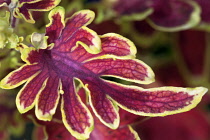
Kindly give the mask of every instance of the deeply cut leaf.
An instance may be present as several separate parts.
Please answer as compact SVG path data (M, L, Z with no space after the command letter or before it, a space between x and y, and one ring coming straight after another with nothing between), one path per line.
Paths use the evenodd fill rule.
M147 116L164 116L183 112L188 111L193 108L200 102L202 97L207 91L207 89L202 87L192 88L167 87L161 87L157 88L145 89L138 87L132 86L128 86L112 83L114 82L108 82L109 88L110 89L115 89L113 90L108 90L105 92L109 92L109 95L112 100L116 102L119 106L128 111L138 115Z
M32 16L32 12L35 11L48 11L52 9L57 6L60 2L62 0L21 0L17 3L17 7L15 7L14 12L14 14L12 14L18 18L20 18L18 17L24 18L24 20L30 23L35 23L35 21Z
M187 111L194 107L200 102L201 98L207 90L202 87L190 89L171 87L166 87L149 89L145 89L134 86L122 85L116 82L107 81L101 77L108 76L120 78L132 82L148 84L154 81L154 74L150 67L141 61L135 59L136 49L134 44L129 40L117 34L107 34L99 36L92 30L86 27L94 19L94 12L87 10L83 10L76 13L64 22L64 9L58 6L49 13L50 22L47 26L46 33L48 37L48 48L35 50L34 46L30 47L24 47L20 49L22 60L27 64L12 72L1 81L0 86L3 88L14 88L26 82L25 86L20 91L16 99L16 103L19 110L22 113L26 112L35 106L36 108L35 112L38 119L45 120L51 120L59 102L59 98L61 98L61 103L62 121L69 132L78 139L88 139L93 127L93 119L90 112L80 98L76 89L75 78L82 86L86 92L93 111L102 123L111 128L116 130L119 125L119 119L118 106L128 111L139 115L152 116L162 116ZM31 0L28 4L35 2Z

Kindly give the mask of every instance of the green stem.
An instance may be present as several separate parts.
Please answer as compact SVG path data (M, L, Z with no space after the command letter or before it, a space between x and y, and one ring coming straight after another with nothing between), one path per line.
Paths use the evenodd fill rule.
M188 69L183 57L181 53L181 50L179 48L179 34L177 33L173 33L172 38L172 40L171 40L173 44L173 57L176 64L180 73L183 78L185 82L186 83L190 83L191 85L191 80L189 80L193 78L192 77L191 73Z
M130 126L135 127L135 126L143 123L148 120L152 118L153 117L145 117L145 118L141 120L134 123L131 123Z
M205 82L209 82L210 74L210 54L209 56L210 50L210 34L208 31L205 36L206 42L206 50L204 56L205 54L205 58L204 62L205 60L204 64L203 77L205 78Z

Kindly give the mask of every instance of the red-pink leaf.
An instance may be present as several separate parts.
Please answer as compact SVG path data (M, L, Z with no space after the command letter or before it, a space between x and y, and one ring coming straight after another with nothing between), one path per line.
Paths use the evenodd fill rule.
M6 5L4 4L9 5L11 2L11 0L0 0L0 7Z
M47 82L46 83L45 87L40 94L37 100L36 109L36 116L41 120L50 120L52 119L52 115L54 115L56 110L59 99L59 87L60 85L58 77L49 77Z
M101 87L93 81L93 82L88 81L84 83L87 84L88 84L89 96L90 104L93 110L96 115L101 121L103 123L109 127L113 129L116 129L118 127L119 123L119 117L117 105L116 107L106 96L107 95L103 93L103 90L100 90Z
M126 110L135 114L146 116L163 116L172 114L179 113L190 110L200 102L202 97L205 93L208 90L201 87L194 88L189 88L167 87L161 87L157 88L145 89L138 87L132 86L128 86L112 83L114 82L107 82L108 86L104 92L109 93L108 95L121 107Z
M82 86L88 94L91 107L99 119L108 127L116 129L119 124L119 117L117 105L128 111L139 115L152 116L162 116L186 111L196 106L207 89L200 87L201 88L190 89L170 87L147 89L143 89L135 86L121 85L114 82L104 80L99 76L109 75L123 78L130 81L139 82L150 80L154 78L153 72L147 65L138 60L134 60L135 54L135 47L131 41L115 34L108 34L101 36L102 40L102 45L100 39L95 32L86 27L93 19L94 15L92 11L84 10L76 13L64 23L62 15L63 8L57 7L50 12L50 17L59 16L56 20L52 18L52 23L62 23L64 24L55 29L53 24L49 26L46 33L50 37L49 42L54 43L52 48L51 44L45 49L36 50L31 47L21 49L21 57L27 64L28 69L21 69L13 72L0 82L0 87L7 88L11 85L5 86L14 73L19 76L26 73L31 73L22 79L23 82L18 81L13 88L27 81L27 83L22 90L18 94L16 102L21 113L28 111L36 104L36 114L39 119L50 120L55 110L58 103L59 93L62 94L61 106L62 120L70 133L78 139L87 139L93 128L93 120L90 112L77 94L78 90L75 86L75 79L80 82L80 86ZM59 29L55 36L51 36L49 34L50 30ZM102 68L98 71L95 66L99 66ZM118 50L122 52L114 52ZM42 114L39 113L40 109ZM47 112L47 118L45 116Z
M101 140L139 140L139 138L137 132L134 131L131 127L132 126L123 126L115 130L113 130L109 128L107 128L107 127L100 124L96 124L95 129L92 133L91 132L90 139L88 140L96 140L100 139Z
M35 99L36 99L38 94L42 91L45 86L45 83L44 83L47 79L48 75L46 73L42 72L36 76L31 80L29 80L26 84L20 91L17 96L16 101L18 110L22 113L24 113L31 109L35 104Z
M139 83L150 83L154 81L153 76L154 78L154 75L151 69L145 64L141 61L137 60L125 59L116 59L110 58L112 59L97 59L90 61L84 63L84 66L93 72L97 75L102 76L109 76L116 77L127 80Z
M117 0L114 4L113 9L117 14L119 16L126 19L131 20L140 20L147 19L152 26L157 29L165 31L176 31L188 29L195 26L199 23L200 19L200 8L198 4L193 1L173 0L166 0L168 1L160 0L146 0L148 1L140 0L132 0L128 1L124 0ZM205 8L204 6L204 10L207 11ZM198 2L201 0L197 0Z
M93 119L90 113L81 100L75 91L75 86L73 83L73 79L68 80L70 81L62 81L62 85L64 93L62 98L61 107L62 115L64 124L69 131L70 131L72 135L80 139L88 138L89 137L89 133L92 131L93 123Z
M163 30L170 31L174 31L186 29L194 26L199 23L200 19L199 16L200 10L197 4L192 1L172 0L165 1L159 0L155 1L154 1L153 7L154 9L154 13L149 16L149 18L151 21L150 23L156 27Z
M17 5L17 6L14 11L14 16L19 16L23 17L26 21L31 23L35 23L35 22L32 16L31 12L34 11L48 11L52 9L57 6L60 2L60 0L20 0Z
M8 76L4 78L5 79L1 81L1 85L2 87L10 89L10 88L14 88L22 84L31 77L40 71L40 68L38 64L33 64L35 65L24 65L18 69L9 74Z
M74 33L79 29L82 27L87 25L91 23L94 18L94 13L92 11L88 11L84 10L76 13L72 16L66 20L66 28L63 30L62 35L62 41L67 41L65 40L69 39L69 34L73 34Z
M135 57L136 51L135 45L129 40L128 39L116 34L112 33L108 33L104 35L103 35L100 37L102 42L102 48L104 50L100 53L103 53L100 55L105 54L110 54L118 56L125 56L130 55Z
M121 57L124 56L129 56L129 58L134 58L136 54L136 48L134 44L129 40L128 39L121 36L117 34L111 33L107 33L107 34L100 36L101 40L101 52L95 55L93 55L87 52L81 45L74 49L71 54L71 58L79 62L82 62L95 57L100 57L106 55L113 55Z
M113 8L116 12L117 14L121 16L125 16L129 18L130 19L140 20L145 18L152 13L152 8L153 0L146 0L148 1L140 0L128 0L130 1L124 0L117 0L114 4Z
M201 21L205 23L208 23L209 25L210 21L210 16L209 18L210 11L209 6L210 8L210 1L206 0L195 0L199 5L201 8Z
M50 43L54 43L57 38L59 38L65 25L64 20L64 13L63 9L59 9L55 11L50 13L48 17L49 17L50 21L51 22L47 25L46 30L46 36L50 37L48 39L48 41L49 45Z

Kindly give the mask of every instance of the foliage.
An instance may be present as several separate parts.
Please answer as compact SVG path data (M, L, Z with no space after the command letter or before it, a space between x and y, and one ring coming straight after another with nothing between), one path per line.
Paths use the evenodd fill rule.
M190 53L184 52L184 47L193 46L182 41L181 35L185 36L189 29L209 31L209 25L207 16L208 10L205 5L210 4L197 0L170 0L166 1L160 0L150 0L146 1L140 0L118 0L112 1L108 0L98 1L66 0L0 0L0 12L4 14L0 19L0 67L1 71L0 76L1 80L0 85L1 89L13 89L18 93L15 100L18 111L31 119L37 127L34 139L55 139L59 137L63 139L132 139L140 139L137 132L141 135L139 129L142 121L141 117L155 117L171 115L188 111L197 106L208 89L202 86L210 86L204 77L191 60L200 61L204 52L195 58L191 57ZM174 76L170 73L157 73L159 69L172 62L176 62L180 70L185 69L181 74L182 79ZM8 109L3 101L2 112L9 110L15 117L20 115L14 109L15 105L12 105L12 109ZM178 58L172 56L178 54L177 45L184 53ZM175 83L182 85L178 87L169 84L171 79L177 79ZM2 132L2 136L6 139L14 134ZM147 63L141 62L137 49L142 51L143 55L141 58ZM185 57L189 58L186 64L178 62ZM115 33L106 33L110 30L119 32L128 38ZM204 75L210 72L209 67L205 66ZM126 121L125 116L129 112L130 121ZM153 84L156 72L158 81ZM188 69L188 63L192 68L191 74ZM202 65L210 65L206 60ZM143 46L137 48L134 44ZM20 135L25 128L21 128ZM12 122L17 120L11 117ZM96 18L94 23L95 14L96 11ZM196 76L201 74L201 78ZM164 83L168 77L168 82ZM26 119L21 116L21 120ZM192 69L196 68L195 73Z

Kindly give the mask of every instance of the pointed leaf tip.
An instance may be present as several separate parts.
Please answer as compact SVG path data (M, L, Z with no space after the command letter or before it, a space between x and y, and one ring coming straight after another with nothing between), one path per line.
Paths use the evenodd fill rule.
M190 95L198 95L199 94L203 96L207 91L208 93L208 89L204 87L198 87L190 89L193 91L189 92Z
M117 84L113 82L108 82L109 86L117 90L113 92L113 91L110 90L107 92L111 93L109 95L114 102L122 108L128 111L129 112L139 115L155 117L156 116L163 116L175 114L184 112L188 111L197 106L197 104L201 101L202 97L207 91L207 89L202 87L192 88L170 87L164 87L145 89L139 87L133 86L128 86Z
M31 79L31 78L39 73L39 66L37 65L23 65L23 66L16 70L8 74L5 78L0 81L0 87L4 89L12 89L17 87L24 83L28 80Z
M114 33L108 33L106 34L100 36L100 37L102 41L103 51L106 54L111 54L119 56L130 56L131 58L135 58L135 56L137 52L137 51L136 47L134 43L128 39L118 34Z

